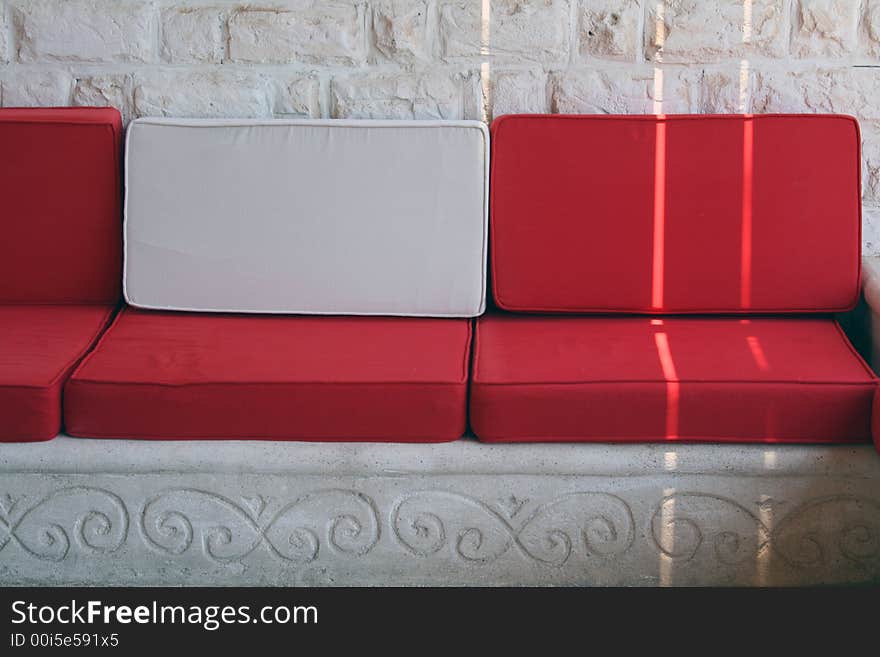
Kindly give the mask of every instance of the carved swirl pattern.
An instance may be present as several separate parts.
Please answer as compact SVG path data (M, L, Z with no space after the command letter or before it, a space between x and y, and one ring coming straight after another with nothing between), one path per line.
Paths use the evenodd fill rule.
M397 541L411 554L421 557L430 557L449 545L455 556L473 564L484 564L494 561L512 549L539 563L561 567L577 552L596 557L618 556L630 547L634 539L634 520L629 506L620 498L610 494L597 492L580 492L564 495L537 507L520 522L513 522L484 502L458 493L438 490L410 494L398 501L391 513L392 531Z
M187 555L220 564L238 563L258 549L298 568L305 581L335 581L331 565L320 557L358 558L371 552L379 544L386 521L391 530L389 545L421 559L446 555L472 565L490 564L507 555L550 567L622 558L634 544L637 524L630 505L618 496L603 492L572 492L543 503L513 496L492 502L448 490L428 490L404 494L381 511L368 495L346 488L317 489L273 501L260 495L233 499L218 492L182 487L164 490L146 500L137 516L138 536L162 557ZM843 494L812 498L782 515L784 502L745 503L708 492L681 491L661 499L647 517L647 539L665 556L681 562L699 558L721 565L745 564L764 554L793 570L824 569L847 566L869 575L880 569L880 500ZM130 512L118 494L100 487L68 486L37 498L0 496L0 562L17 549L35 559L53 562L117 552L130 540Z
M261 519L264 508L249 509L220 494L191 488L180 488L163 492L147 502L141 515L141 526L145 540L154 549L169 555L179 555L189 551L196 542L206 557L220 563L238 562L264 544L279 559L298 564L310 563L318 558L323 546L334 552L352 556L362 556L374 547L380 536L379 514L374 502L367 496L351 490L331 489L318 490L306 493L280 508L265 520ZM335 510L329 518L326 512L328 508Z
M707 545L718 562L730 565L744 562L765 551L770 551L794 568L811 568L827 565L838 557L857 566L867 567L880 562L880 503L855 496L835 495L809 500L788 513L770 528L760 519L759 514L730 499L705 493L682 492L663 498L651 518L651 533L654 544L664 554L672 559L688 561Z
M100 554L114 552L127 540L129 525L129 516L124 504L118 496L108 490L92 487L70 487L57 490L43 497L19 513L13 514L17 503L0 515L0 551L13 542L28 554L42 560L56 562L64 560L73 549L88 554Z

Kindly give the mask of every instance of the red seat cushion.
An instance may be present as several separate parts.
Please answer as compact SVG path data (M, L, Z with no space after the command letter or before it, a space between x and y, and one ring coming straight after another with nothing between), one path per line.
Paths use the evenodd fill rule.
M55 436L61 428L62 387L69 373L92 345L109 321L115 308L107 306L69 305L65 306L36 305L29 306L0 305L0 442L46 440Z
M143 311L129 308L123 312L71 378L65 390L65 426L72 435L88 437L155 438L351 440L409 442L436 442L458 439L465 431L470 324L468 320L370 317L302 317L215 315Z
M122 125L119 112L109 108L62 108L58 109L0 109L0 148L5 155L0 160L0 196L3 200L0 245L0 303L66 303L115 304L119 300L121 281L121 207L120 165Z
M495 315L480 319L477 328L470 414L476 436L487 441L657 441L786 442L830 443L871 440L871 405L877 382L874 375L854 350L835 321L823 318L693 318L525 317Z
M860 141L858 123L851 117L821 115L755 116L504 116L492 125L491 222L491 263L495 300L502 309L527 312L724 313L781 312L832 312L852 308L859 295L860 241Z

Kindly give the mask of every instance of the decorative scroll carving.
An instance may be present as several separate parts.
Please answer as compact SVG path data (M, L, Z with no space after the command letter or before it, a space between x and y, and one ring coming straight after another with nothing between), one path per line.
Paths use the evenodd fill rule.
M803 503L777 523L773 533L773 544L777 552L790 564L797 567L812 567L824 565L839 557L853 564L863 567L880 563L880 503L855 496L838 495L814 499Z
M557 566L565 565L576 551L595 558L623 554L633 542L635 525L630 507L618 496L597 492L578 492L564 495L537 507L521 521L516 524L484 502L458 493L438 490L410 494L398 501L391 513L392 530L397 541L414 556L429 557L449 545L456 556L467 562L481 564L492 562L513 548L536 562ZM510 504L502 506L509 516Z
M373 548L380 538L379 514L372 499L355 491L339 489L316 490L302 495L279 509L263 521L266 504L264 498L248 498L240 504L219 494L198 489L180 488L163 492L147 502L141 515L141 526L146 542L155 549L166 554L177 555L187 552L197 540L203 554L216 562L224 563L240 561L261 545L266 545L270 552L280 559L299 564L310 563L318 558L322 549L353 556L362 556Z
M848 573L853 580L869 579L880 571L880 500L845 493L811 498L790 509L791 504L766 497L746 502L708 492L684 490L661 499L653 507L630 503L614 494L596 491L572 492L544 501L533 492L475 497L452 490L435 489L404 493L379 507L370 496L349 488L318 489L280 498L278 488L233 498L218 491L184 487L162 490L137 506L104 487L68 486L40 496L0 493L0 565L7 566L17 559L42 561L80 563L83 558L114 554L114 559L134 557L140 565L149 560L145 548L158 554L164 562L176 555L189 560L180 567L191 568L195 562L241 565L250 554L254 564L270 560L295 569L297 580L308 583L344 583L341 561L364 557L383 565L405 553L424 559L454 559L465 565L497 564L503 567L517 567L515 561L552 568L591 565L599 572L639 563L652 547L676 562L700 559L702 567L731 566L725 573L750 572L751 562L784 574L802 573L803 578L825 581L828 573ZM136 518L137 532L129 534L129 509L142 509ZM631 549L645 526L647 546ZM386 526L390 537L376 550ZM127 489L141 496L141 486ZM647 515L634 519L634 509Z
M48 494L16 515L12 515L21 505L21 501L5 494L0 512L0 552L11 543L15 543L31 556L42 560L58 562L64 560L73 549L84 553L99 554L113 552L125 542L128 535L129 519L128 513L121 499L113 493L102 488L86 487L67 487Z
M757 514L738 502L720 496L696 492L682 492L663 498L652 516L651 535L655 546L664 554L673 559L686 561L694 558L700 549L708 544L718 562L731 565L749 560L764 551L770 551L794 568L810 568L828 565L830 561L838 558L859 566L868 566L880 562L880 503L871 500L845 495L823 497L805 502L768 527Z
M737 502L720 496L704 493L677 493L662 499L652 517L651 526L652 539L657 548L668 557L686 561L694 558L702 546L709 544L718 562L731 565L751 559L768 544L769 531L751 511Z

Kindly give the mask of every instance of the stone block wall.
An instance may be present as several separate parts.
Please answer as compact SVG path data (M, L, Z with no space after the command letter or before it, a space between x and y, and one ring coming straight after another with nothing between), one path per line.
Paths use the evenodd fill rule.
M864 253L880 255L880 0L311 0L38 0L0 0L0 106L109 105L119 107L127 121L134 116L436 118L486 119L508 112L612 113L831 112L854 114L861 120L864 142Z

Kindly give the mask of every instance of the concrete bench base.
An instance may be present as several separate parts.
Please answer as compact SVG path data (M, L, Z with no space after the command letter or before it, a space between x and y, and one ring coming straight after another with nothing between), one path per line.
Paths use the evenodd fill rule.
M48 444L0 445L0 580L1 584L174 585L782 585L880 582L880 458L872 447L672 445L483 445L471 440L432 446L243 442L155 443L58 438Z

